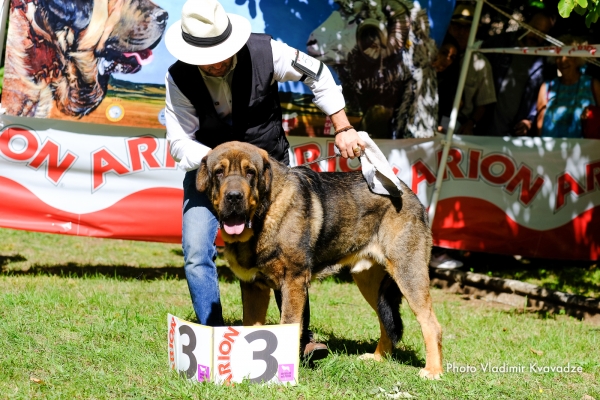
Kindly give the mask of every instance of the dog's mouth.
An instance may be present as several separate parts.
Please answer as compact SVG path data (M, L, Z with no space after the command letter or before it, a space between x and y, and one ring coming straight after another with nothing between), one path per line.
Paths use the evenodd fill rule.
M251 228L251 223L246 221L245 215L230 215L232 216L225 217L221 219L221 227L227 234L232 235L238 235L242 233L246 227Z
M143 66L152 62L154 56L151 49L144 49L144 50L133 52L127 52L121 53L111 52L100 59L98 64L99 68L99 73L102 75L106 75L114 73L120 73L129 74L138 72Z

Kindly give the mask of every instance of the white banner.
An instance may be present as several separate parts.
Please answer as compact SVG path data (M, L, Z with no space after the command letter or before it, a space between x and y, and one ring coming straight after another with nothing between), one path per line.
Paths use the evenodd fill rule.
M170 158L163 131L124 128L2 116L4 126L0 132L0 195L4 201L0 214L0 226L11 228L76 235L157 241L180 242L183 170ZM435 245L452 248L547 258L597 260L600 252L600 141L579 139L465 137L454 137L433 229ZM442 149L440 136L433 139L376 140L399 177L414 191L425 206L429 205ZM289 136L292 165L299 165L334 154L333 138ZM333 158L308 166L319 171L347 171L360 169L360 161Z

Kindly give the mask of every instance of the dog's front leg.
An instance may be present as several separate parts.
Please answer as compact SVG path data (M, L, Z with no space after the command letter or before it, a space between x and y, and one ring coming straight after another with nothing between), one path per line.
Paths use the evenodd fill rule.
M281 288L281 296L282 300L281 309L281 318L280 323L283 324L299 323L302 327L302 317L307 296L308 282L307 278L303 276L299 276L297 277L293 277L285 278Z
M246 282L240 281L243 307L243 326L265 325L266 317L270 296L270 288L255 282Z

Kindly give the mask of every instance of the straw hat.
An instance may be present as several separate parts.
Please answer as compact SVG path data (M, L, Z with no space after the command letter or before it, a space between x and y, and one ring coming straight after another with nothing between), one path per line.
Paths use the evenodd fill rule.
M218 63L227 59L237 53L246 44L251 32L251 26L249 21L242 16L226 13L221 4L215 0L188 0L183 6L181 20L175 22L168 30L165 36L165 43L168 50L174 57L188 64L197 65L205 65Z

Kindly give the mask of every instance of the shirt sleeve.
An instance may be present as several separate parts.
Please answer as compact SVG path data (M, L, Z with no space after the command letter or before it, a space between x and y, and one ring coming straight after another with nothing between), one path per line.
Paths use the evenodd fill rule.
M497 102L496 96L491 65L485 56L480 53L473 53L473 66L478 76L478 87L476 95L474 99L474 106L481 106Z
M345 107L345 101L342 92L341 86L337 85L328 67L324 65L321 75L318 81L308 77L303 82L312 92L315 96L313 101L318 108L328 115L332 115ZM297 50L284 43L275 40L271 40L271 45L273 53L274 73L274 81L281 82L298 81L302 78L303 74L292 66L292 61L295 60Z
M193 170L198 168L202 159L208 152L210 148L202 144L196 140L195 134L199 127L199 120L194 107L188 99L181 92L173 80L168 71L165 78L166 88L166 102L165 115L167 132L166 137L170 147L170 154L179 164L183 168L187 171Z

